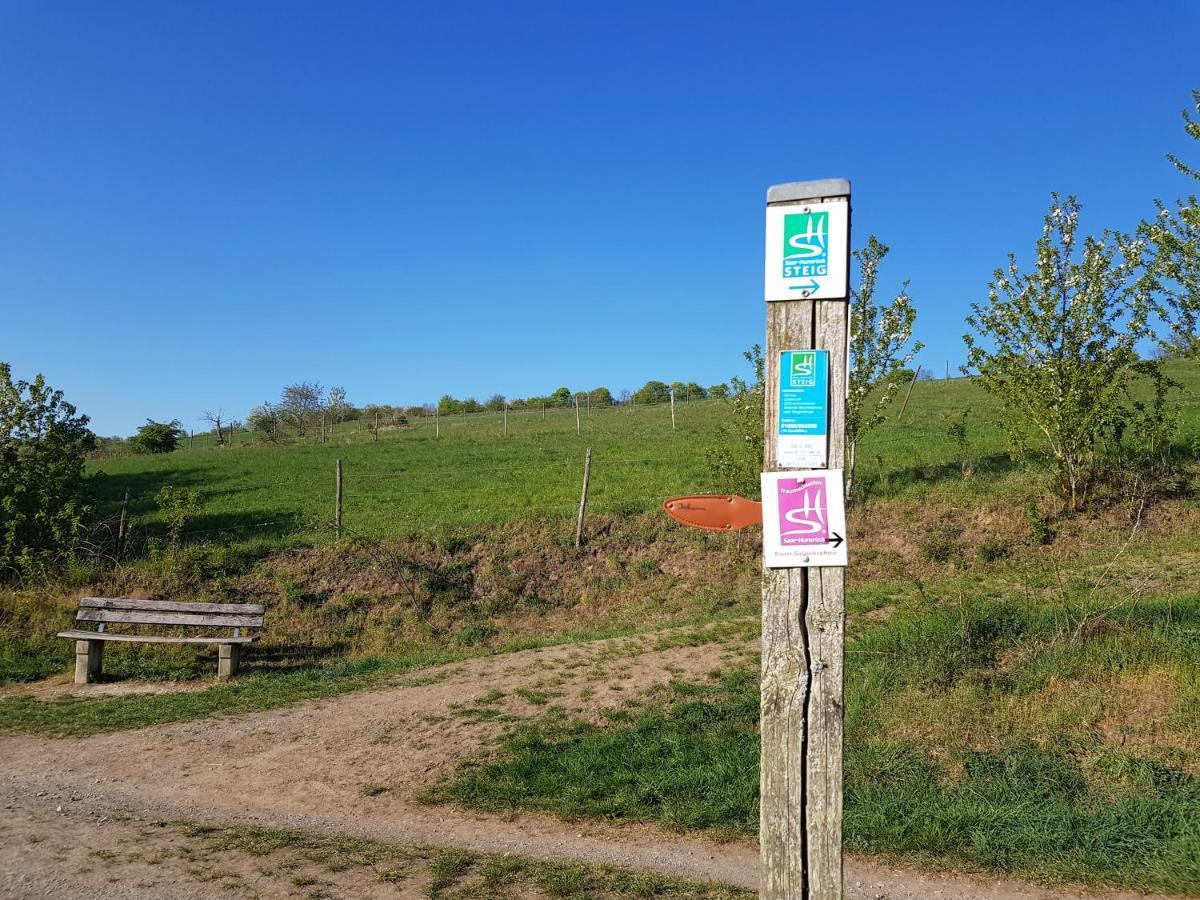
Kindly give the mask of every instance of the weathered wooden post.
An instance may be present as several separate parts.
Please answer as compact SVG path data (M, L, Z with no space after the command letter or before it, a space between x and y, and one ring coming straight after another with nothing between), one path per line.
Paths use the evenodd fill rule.
M919 363L909 384L904 402L897 417L897 422L902 421L905 412L910 399L913 388L919 377L922 367Z
M843 747L844 537L827 524L842 510L845 410L847 387L850 183L842 179L773 185L767 194L766 295L767 300L764 473L793 471L797 478L764 475L763 513L765 563L763 581L761 735L760 893L771 900L839 900L842 896L842 759ZM810 393L800 397L800 384L822 392L826 408Z
M585 454L585 458L581 499L578 513L575 540L575 548L580 550L582 543L582 536L588 498L590 479L590 470L592 454L592 449L588 447Z
M120 513L116 546L116 556L119 560L123 552L126 536L128 503L129 499L129 490L128 487L125 491Z
M342 531L343 485L342 460L340 458L336 460L335 475L335 535L340 538Z
M669 397L671 421L673 431L676 430L675 400L674 390L672 386L669 390Z

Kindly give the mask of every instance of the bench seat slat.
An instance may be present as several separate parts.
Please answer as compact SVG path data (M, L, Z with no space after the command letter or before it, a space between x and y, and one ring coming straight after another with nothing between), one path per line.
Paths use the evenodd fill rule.
M113 610L81 608L77 613L76 620L91 622L191 626L262 627L264 617L260 615L231 615Z
M118 610L138 610L154 612L181 612L244 615L263 615L265 611L264 604L210 603L162 601L127 598L111 598L85 597L80 602L80 608L88 608Z
M71 630L58 633L58 637L79 640L118 641L127 642L194 644L246 644L256 640L256 636L203 636L185 637L117 634L110 632L98 632L82 630Z

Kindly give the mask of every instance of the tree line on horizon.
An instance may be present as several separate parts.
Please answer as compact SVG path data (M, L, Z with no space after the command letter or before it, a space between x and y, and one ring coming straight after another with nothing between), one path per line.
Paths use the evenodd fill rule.
M300 382L283 387L279 399L255 405L243 421L225 415L223 409L202 411L201 418L213 427L200 433L214 435L218 447L231 444L235 431L248 432L273 443L288 435L303 436L316 427L333 431L347 421L364 421L368 430L407 425L411 419L436 416L570 407L577 401L591 406L644 405L669 402L673 393L678 402L728 397L729 384L719 383L705 387L696 382L648 380L638 391L622 390L616 396L604 385L587 391L573 391L565 385L548 394L513 399L497 392L481 402L474 397L458 398L445 393L436 404L402 405L370 403L358 406L349 401L345 387L324 388L318 382ZM113 437L99 439L101 449L110 452L126 444L136 453L165 453L174 451L188 435L179 419L164 422L148 419L130 438Z

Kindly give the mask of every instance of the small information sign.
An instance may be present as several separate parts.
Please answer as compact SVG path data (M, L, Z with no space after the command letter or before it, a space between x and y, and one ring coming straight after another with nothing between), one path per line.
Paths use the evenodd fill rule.
M778 441L777 458L780 466L787 468L823 468L827 465L829 396L829 352L824 350L785 350L780 353L778 411Z
M767 207L766 237L765 296L766 301L809 300L842 300L848 297L849 219L849 205L845 202L828 202Z
M762 473L762 491L765 565L772 568L823 566L845 567L847 563L843 469L829 469Z

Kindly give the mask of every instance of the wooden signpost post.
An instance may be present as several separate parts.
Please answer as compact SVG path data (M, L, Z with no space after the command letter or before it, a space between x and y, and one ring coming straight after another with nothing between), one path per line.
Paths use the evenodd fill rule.
M668 498L664 511L689 527L732 532L756 523L764 526L761 695L760 896L773 900L842 900L842 859L845 570L847 563L844 499L845 418L848 393L850 182L833 179L777 185L768 190L765 281L766 317L764 451L761 503L730 495Z
M842 896L842 860L844 567L817 566L764 568L762 626L760 832L760 894L772 900L839 900ZM827 458L825 468L838 471L835 483L841 491L847 390L849 232L850 182L833 179L773 186L767 196L765 429L764 472L788 469L779 461L781 409L781 354L788 350L824 350L828 352Z

